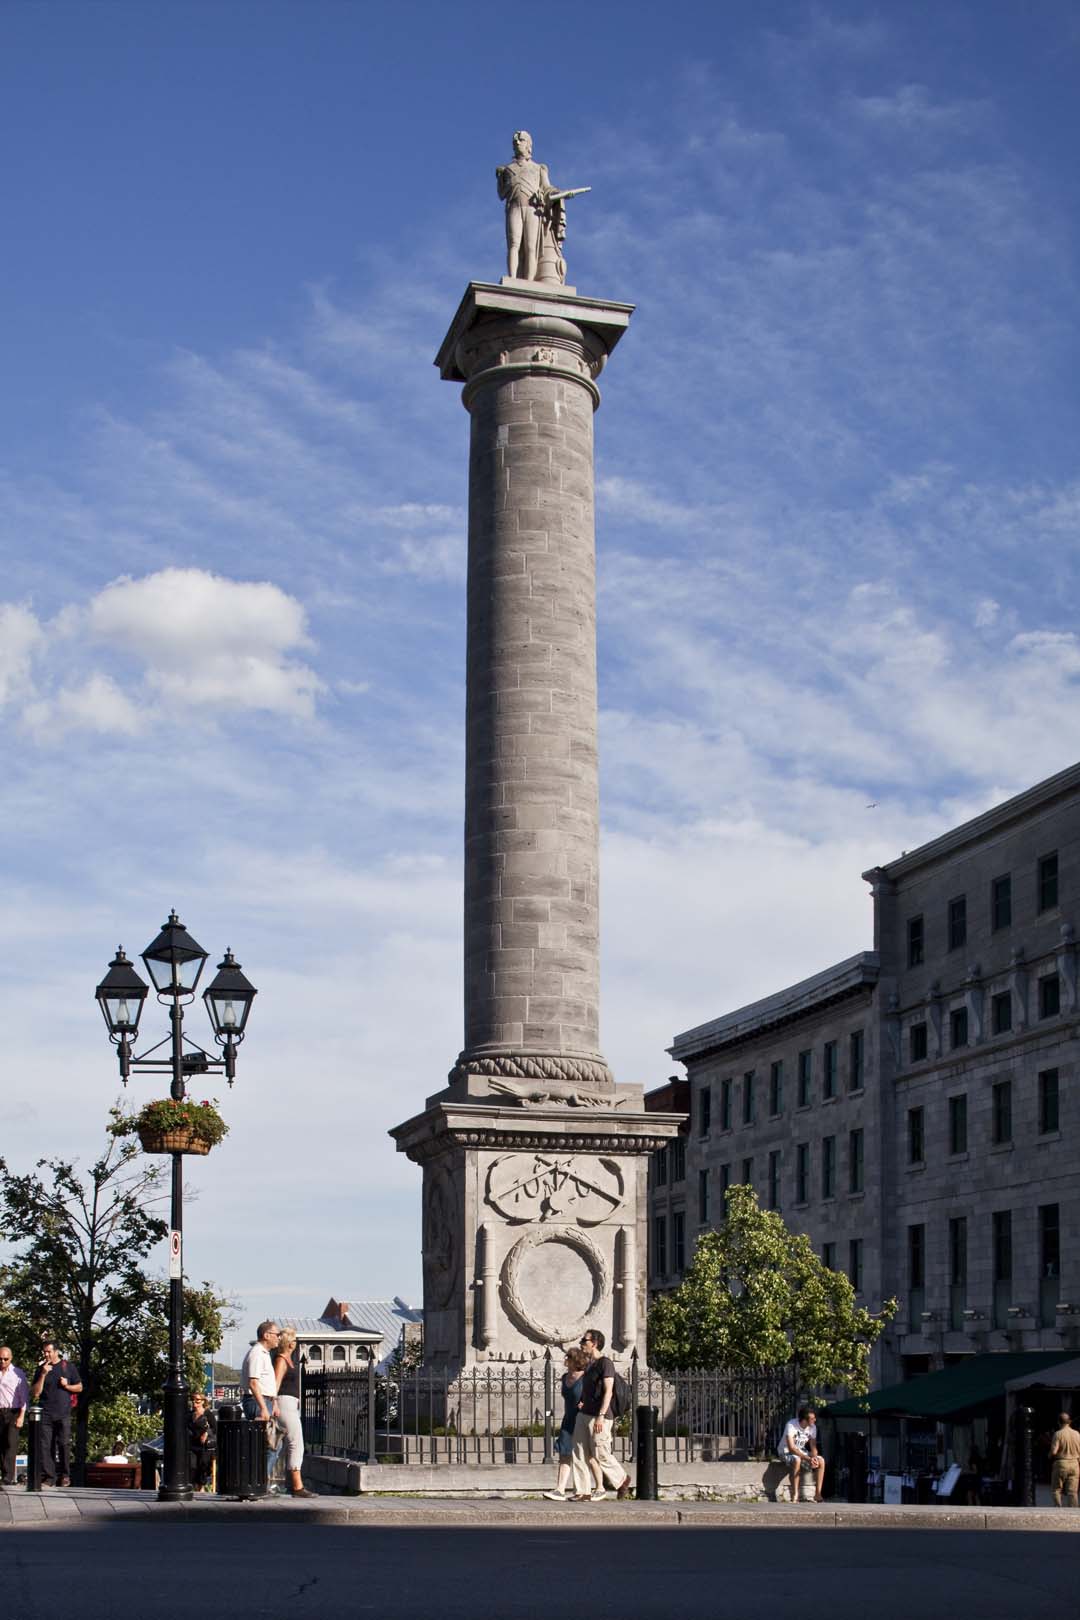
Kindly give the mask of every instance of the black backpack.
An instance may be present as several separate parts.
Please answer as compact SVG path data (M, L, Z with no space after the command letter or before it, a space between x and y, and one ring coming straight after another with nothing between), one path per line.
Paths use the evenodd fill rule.
M616 1420L626 1415L630 1409L632 1398L632 1393L629 1383L619 1371L615 1368L613 1384L609 1406L610 1415Z

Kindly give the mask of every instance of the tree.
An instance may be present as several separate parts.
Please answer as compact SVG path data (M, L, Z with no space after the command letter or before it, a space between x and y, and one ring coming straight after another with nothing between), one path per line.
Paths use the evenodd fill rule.
M167 1281L147 1275L143 1265L150 1250L167 1235L168 1224L156 1210L167 1194L163 1167L147 1162L136 1144L123 1142L110 1130L105 1151L84 1173L67 1161L41 1159L30 1174L15 1175L0 1158L0 1234L17 1249L13 1259L0 1272L0 1337L9 1342L29 1371L38 1361L42 1334L50 1333L78 1364L83 1388L75 1413L74 1478L81 1479L88 1451L90 1412L95 1403L126 1394L158 1400L167 1361ZM187 1376L194 1389L203 1386L202 1350L215 1351L232 1322L222 1315L229 1305L209 1283L185 1289Z
M680 1287L656 1300L648 1315L649 1360L659 1368L723 1367L729 1369L780 1366L797 1357L802 1382L809 1387L845 1386L855 1394L869 1389L869 1351L897 1310L896 1300L886 1302L877 1316L857 1305L849 1278L824 1266L804 1234L790 1232L777 1212L760 1209L753 1187L740 1185L728 1188L724 1226L700 1235L692 1262Z

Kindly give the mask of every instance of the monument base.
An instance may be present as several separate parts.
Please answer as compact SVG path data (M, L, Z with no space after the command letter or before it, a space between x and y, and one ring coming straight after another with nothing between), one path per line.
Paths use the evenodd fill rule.
M613 1351L622 1359L636 1349L644 1361L645 1279L648 1157L679 1131L682 1115L645 1112L641 1086L588 1089L558 1082L505 1081L471 1074L430 1099L425 1110L391 1131L399 1149L423 1169L423 1270L425 1363L455 1374L481 1365L530 1363L550 1349L577 1342L586 1327L602 1328Z

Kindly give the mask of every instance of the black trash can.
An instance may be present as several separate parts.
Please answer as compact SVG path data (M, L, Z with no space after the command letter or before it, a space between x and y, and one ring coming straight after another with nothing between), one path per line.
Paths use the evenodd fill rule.
M151 1445L142 1445L139 1452L140 1462L140 1489L146 1491L156 1491L158 1486L158 1476L162 1461L162 1452L158 1447Z
M240 1404L224 1403L217 1412L217 1494L245 1500L255 1499L267 1494L266 1422L245 1419Z

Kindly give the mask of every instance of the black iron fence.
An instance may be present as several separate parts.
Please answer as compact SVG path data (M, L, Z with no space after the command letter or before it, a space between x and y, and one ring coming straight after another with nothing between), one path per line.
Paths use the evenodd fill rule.
M301 1406L305 1443L313 1452L365 1461L435 1464L512 1464L550 1462L563 1406L555 1366L550 1352L528 1364L480 1367L456 1374L425 1366L402 1373L378 1373L373 1364L361 1369L303 1369ZM627 1370L632 1409L615 1424L614 1450L625 1461L633 1460L633 1411L639 1405L656 1407L659 1454L664 1461L686 1462L774 1456L785 1421L795 1413L800 1393L796 1365L753 1371L705 1370L665 1374L640 1366L634 1354Z

